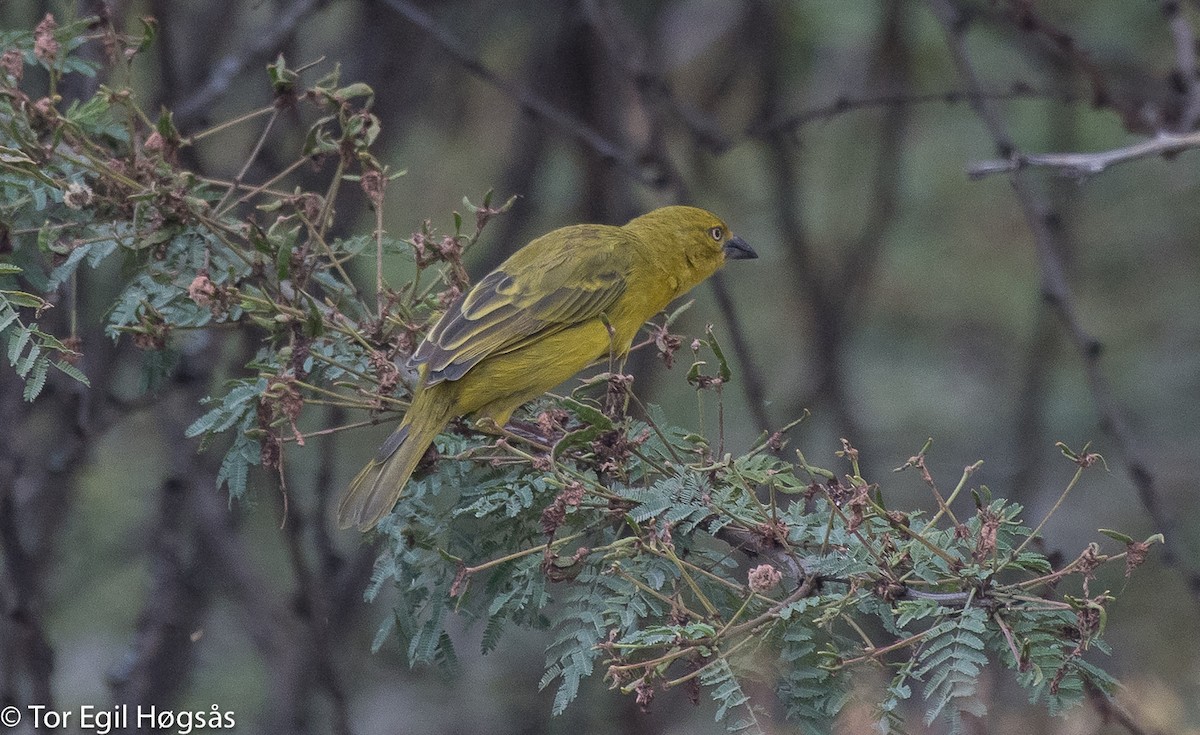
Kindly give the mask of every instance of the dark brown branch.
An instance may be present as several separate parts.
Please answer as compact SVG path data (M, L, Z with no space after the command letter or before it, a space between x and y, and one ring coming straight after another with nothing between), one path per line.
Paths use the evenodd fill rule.
M851 112L884 108L905 108L938 103L949 105L959 104L968 100L967 93L961 90L949 90L944 92L926 93L890 93L861 97L838 96L833 102L786 116L754 123L745 130L748 136L765 138L777 133L793 133L798 129L812 123L828 120ZM1067 93L1057 93L1033 88L1022 82L1014 82L1007 90L985 93L986 98L999 101L1024 100L1057 100L1067 105L1079 101L1074 95Z
M490 237L495 246L477 249L473 254L480 272L490 272L520 246L519 234L526 232L529 221L536 215L540 200L535 194L535 186L540 183L538 173L547 156L551 140L542 121L535 116L520 116L515 124L507 150L505 167L499 179L498 191L522 196L523 200L507 214L489 225ZM569 21L563 20L551 44L533 44L525 73L530 89L559 105L566 86L568 60L575 51Z
M635 30L634 25L613 0L581 0L581 6L591 27L604 46L610 61L625 73L636 88L645 107L659 107L667 113L652 116L660 119L669 117L682 124L697 145L715 154L723 153L734 144L711 117L679 100L665 78L653 68L651 49L645 38Z
M264 670L270 672L264 721L271 723L270 732L303 732L305 693L311 673L305 663L309 660L308 641L287 606L276 599L268 576L253 563L258 556L249 549L241 535L237 533L225 499L220 496L211 483L191 488L186 509L196 522L200 538L199 548L220 587L231 599L249 639L263 661Z
M187 493L194 489L186 478L206 477L203 473L194 472L183 476L174 475L163 482L150 545L150 582L137 623L137 630L128 653L107 675L113 703L170 706L183 688L194 663L192 632L199 629L208 602L207 585L203 585L192 549L195 539L181 519Z
M880 253L886 236L893 226L899 210L899 193L905 139L910 110L905 106L890 106L885 109L875 135L877 153L870 197L871 206L870 213L859 237L849 250L834 283L843 285L838 293L839 303L835 316L847 324L857 317L876 273ZM911 74L911 61L905 24L906 4L893 2L886 7L874 64L882 86L903 91L908 85Z
M89 390L72 380L51 378L35 406L22 400L22 381L13 370L0 371L0 427L4 427L5 439L0 442L0 603L0 662L0 702L11 705L18 701L53 706L54 651L43 620L47 612L45 582L52 576L60 530L70 516L76 473L84 467L95 437L122 415L120 411L107 410L102 389ZM83 332L84 356L80 366L95 386L108 386L118 348L97 328ZM62 334L68 330L68 309L54 309L42 323L50 332ZM86 276L75 283L80 302L86 302Z
M603 158L618 166L636 180L651 187L659 187L659 178L643 169L631 154L582 121L529 90L520 86L486 66L468 50L464 43L434 20L428 13L407 0L383 0L387 5L424 31L453 59L474 75L507 95L524 111L536 115L557 129L587 146Z
M1197 59L1197 40L1195 30L1179 0L1159 0L1159 7L1168 24L1176 52L1176 63L1179 82L1183 90L1184 104L1176 128L1180 133L1192 130L1200 119L1200 70Z
M1068 32L1038 14L1038 4L1025 0L1005 0L1001 3L990 4L999 6L1000 17L1006 20L1016 32L1040 44L1052 58L1076 71L1086 79L1091 90L1091 100L1094 105L1108 107L1120 114L1130 130L1141 129L1143 111L1133 98L1126 99L1113 93L1108 73L1093 58L1088 50ZM977 10L964 8L960 3L955 3L954 8L961 26L969 24ZM979 99L983 92L982 87L968 87L967 91L972 100Z
M0 681L0 695L6 705L22 701L21 696L29 696L28 702L53 707L52 677L54 666L54 653L43 625L39 583L41 566L28 554L18 529L23 513L19 512L15 498L15 483L5 482L0 487L0 557L6 570L6 589L0 588L5 605L0 622L0 646L5 652L5 672L4 681ZM30 688L23 693L21 683L23 673Z
M1112 697L1101 691L1095 685L1085 681L1085 691L1093 706L1101 716L1104 722L1115 722L1125 729L1130 735L1155 735L1156 731L1145 729L1133 716L1128 710Z
M317 541L318 546L325 546L325 560L315 571L309 564L303 538L305 527L311 524L316 528L315 535L324 535L324 519L329 517L331 509L322 502L316 505L311 516L293 503L283 529L285 542L295 581L294 609L311 642L311 658L309 663L312 673L326 691L333 705L333 732L339 735L350 735L351 731L347 699L340 676L335 665L330 633L332 578L337 566L329 538ZM325 447L333 446L334 436L323 437L322 468L319 473L327 479L331 476L333 455ZM329 495L327 486L317 497L327 499Z
M583 6L592 32L599 36L605 50L605 56L634 86L650 128L649 138L641 160L650 162L657 173L656 185L670 192L671 199L677 203L691 202L690 189L667 147L668 122L671 117L687 118L666 84L655 72L651 65L652 54L647 41L633 30L632 24L621 15L615 5L597 0L585 0ZM726 321L728 337L740 363L738 374L751 415L759 429L767 430L772 427L767 411L763 376L746 337L746 327L721 273L709 280L718 306ZM692 130L693 136L703 137L705 127L715 129L715 125L701 127ZM717 147L723 149L728 146L723 143Z
M875 262L896 217L899 204L899 179L908 111L905 105L888 106L872 139L878 140L877 159L870 200L873 206L860 234L835 273L825 276L804 235L798 213L799 187L797 150L781 129L761 124L751 128L768 132L764 137L769 149L769 168L773 177L780 231L788 237L790 264L803 287L797 290L808 302L814 329L814 352L819 355L817 397L833 408L840 435L861 437L844 383L843 359L846 331L855 320L876 271ZM903 89L908 83L908 55L903 21L905 9L902 4L891 4L885 10L874 68L891 97L908 98ZM777 120L776 106L782 96L778 76L779 60L771 57L776 44L769 40L763 44L758 65L763 86L760 120ZM751 33L759 36L776 22L769 6L756 2L746 24ZM805 405L800 403L789 410L794 414Z
M1011 172L1011 179L1027 224L1033 236L1041 279L1042 295L1058 316L1082 358L1085 376L1103 428L1123 457L1142 504L1157 529L1165 535L1164 561L1185 576L1192 594L1200 601L1200 573L1185 566L1185 560L1195 557L1182 544L1173 518L1160 497L1155 476L1129 428L1124 412L1118 404L1100 362L1102 344L1084 328L1066 276L1060 220L1048 208L1041 193L1023 170ZM930 0L930 6L943 29L954 64L971 94L971 104L1004 159L1019 154L1002 114L993 102L981 97L982 86L965 44L966 28L956 6L949 0Z

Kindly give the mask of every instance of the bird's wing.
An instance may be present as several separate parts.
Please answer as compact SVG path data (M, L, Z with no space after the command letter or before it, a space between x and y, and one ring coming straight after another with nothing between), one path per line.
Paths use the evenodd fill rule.
M575 324L598 318L624 293L634 251L632 236L615 227L579 226L554 232L530 243L453 303L414 353L411 363L427 365L427 384L458 379L483 358L509 352Z

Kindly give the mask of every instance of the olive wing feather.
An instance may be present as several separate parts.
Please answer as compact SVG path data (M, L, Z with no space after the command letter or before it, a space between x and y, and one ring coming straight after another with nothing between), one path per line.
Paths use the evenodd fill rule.
M512 351L575 324L598 318L623 295L638 240L617 227L580 226L560 230L531 242L453 303L414 353L410 364L427 366L426 384L458 379L482 359Z

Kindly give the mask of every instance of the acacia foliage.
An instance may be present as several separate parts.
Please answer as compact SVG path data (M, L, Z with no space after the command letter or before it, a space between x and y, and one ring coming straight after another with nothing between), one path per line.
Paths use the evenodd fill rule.
M1033 701L1059 713L1093 692L1107 695L1115 683L1092 659L1108 650L1102 636L1110 592L1091 589L1099 566L1123 558L1129 573L1151 545L1110 533L1125 549L1107 554L1095 543L1056 569L1039 549L1021 506L969 485L973 464L946 495L925 468L925 447L904 465L930 487L934 510L891 508L880 484L861 476L857 450L847 441L827 470L788 448L787 429L762 434L744 454L727 453L719 417L715 441L699 429L670 426L656 407L642 405L621 365L610 364L567 396L548 396L527 410L522 430L496 439L461 421L436 442L441 460L410 483L403 500L377 530L381 551L367 594L391 590L394 609L376 635L376 648L397 640L412 664L456 664L447 622L456 615L480 622L485 653L512 627L550 631L544 686L555 688L554 712L569 706L583 680L595 675L648 708L656 693L678 687L715 702L716 717L732 731L759 732L762 707L747 695L747 678L770 682L788 716L813 732L827 732L850 696L855 672L870 669L888 674L875 704L882 729L901 729L906 703L919 704L928 723L984 713L978 682L987 666L1007 668ZM147 387L173 364L168 356L187 332L222 328L246 335L256 346L253 358L213 396L186 434L222 446L221 482L234 499L269 481L288 451L304 451L303 415L331 406L361 411L366 424L404 409L413 379L399 368L438 313L470 284L461 256L513 201L494 207L489 194L441 234L427 222L406 240L375 231L346 238L331 235L337 200L355 185L379 213L392 172L371 153L380 123L371 113L372 89L340 82L336 70L307 84L282 58L268 68L274 102L238 120L267 129L280 111L300 109L312 122L293 166L323 164L332 171L325 191L285 190L286 176L253 185L204 178L178 164L179 150L229 127L223 124L187 137L175 128L169 111L151 119L127 86L101 86L92 98L67 104L54 92L66 74L95 75L96 67L72 54L86 36L87 20L59 27L49 16L34 32L0 34L0 239L0 328L11 367L26 381L26 399L35 400L53 369L85 385L75 312L61 335L39 328L39 314L52 307L72 309L79 269L111 268L121 284L104 320L111 338L132 340L147 353ZM734 377L712 329L682 350L686 378L711 406ZM673 314L650 329L644 343L671 365L685 340L670 332ZM150 24L140 38L108 37L120 79L153 36ZM385 284L381 264L393 256L411 258L416 276L402 285ZM1078 468L1063 497L1100 457L1061 447Z

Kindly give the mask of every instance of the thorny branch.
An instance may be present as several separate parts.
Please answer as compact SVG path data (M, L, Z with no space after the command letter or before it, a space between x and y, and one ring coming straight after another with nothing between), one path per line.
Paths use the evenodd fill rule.
M1157 529L1166 536L1164 558L1167 564L1176 567L1185 577L1193 595L1200 601L1200 573L1185 566L1186 560L1195 556L1182 546L1175 522L1160 496L1155 475L1131 431L1100 363L1103 344L1084 327L1067 279L1063 251L1061 225L1051 212L1035 185L1021 169L1011 171L1011 180L1034 240L1041 276L1042 295L1059 317L1081 355L1089 388L1105 429L1124 458L1142 504ZM982 96L983 88L973 62L966 48L966 29L956 6L949 0L930 0L930 7L943 29L953 61L971 96L972 105L993 140L1000 155L1006 159L1020 155L1002 113L994 102Z

